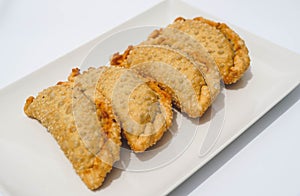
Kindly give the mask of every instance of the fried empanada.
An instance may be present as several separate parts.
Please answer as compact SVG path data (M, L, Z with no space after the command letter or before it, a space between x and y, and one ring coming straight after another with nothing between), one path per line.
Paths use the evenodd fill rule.
M162 88L172 95L173 103L184 112L188 114L189 116L194 118L199 117L205 112L210 105L212 101L209 88L198 66L192 59L179 51L166 46L152 45L138 45L140 46L130 47L122 55L116 54L112 57L111 63L112 65L130 68L137 71L141 76L148 77L158 82Z
M126 138L131 149L137 152L142 152L154 144L162 137L164 133L170 126L172 122L172 116L171 99L170 95L160 89L155 82L146 79L141 77L133 70L117 67L110 67L105 69L101 76L97 85L97 90L107 98L110 102L117 120L121 126L123 134Z
M237 82L248 68L250 64L250 59L248 55L248 50L243 40L230 28L226 24L222 23L217 23L200 17L193 19L185 19L180 17L167 27L177 29L188 34L204 46L215 61L218 66L219 70L225 84L231 84Z
M74 169L89 189L94 190L101 186L106 175L110 172L115 161L119 160L119 154L121 142L120 137L120 126L115 122L111 106L102 95L96 92L95 97L93 93L88 93L87 89L93 90L98 79L98 74L94 75L94 80L87 72L79 76L79 69L73 69L68 82L60 82L56 85L48 88L39 93L36 99L32 96L27 99L24 108L26 115L39 121L45 127L46 127L56 140L66 156L72 164Z
M212 103L220 92L220 81L221 79L218 68L214 60L211 56L201 44L188 34L178 30L174 28L164 28L162 29L153 31L150 35L147 40L141 43L140 45L163 45L168 46L177 50L189 57L193 60L195 65L200 71L205 80L210 91L211 101Z

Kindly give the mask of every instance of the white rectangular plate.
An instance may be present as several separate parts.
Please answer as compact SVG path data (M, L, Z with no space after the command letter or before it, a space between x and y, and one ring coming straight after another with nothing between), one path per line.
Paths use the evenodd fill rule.
M179 1L165 1L132 19L64 56L56 60L39 70L0 91L0 101L1 105L0 118L0 156L0 190L4 190L12 195L117 195L126 193L126 195L159 195L168 193L206 163L235 139L299 84L300 80L300 56L236 27L233 27L244 39L249 49L251 58L251 68L245 75L243 79L226 90L225 107L225 117L222 127L221 133L213 147L206 155L200 157L200 146L204 136L202 129L209 127L210 121L203 122L195 137L190 145L183 154L174 161L162 167L148 171L138 172L123 171L116 169L108 176L103 187L99 190L94 192L87 189L73 170L70 164L58 147L55 141L47 131L36 121L28 119L23 112L23 106L27 97L33 95L45 88L65 79L74 66L79 65L94 45L113 33L130 27L147 25L164 26L179 16L190 18L197 16L211 17L199 10L189 6Z

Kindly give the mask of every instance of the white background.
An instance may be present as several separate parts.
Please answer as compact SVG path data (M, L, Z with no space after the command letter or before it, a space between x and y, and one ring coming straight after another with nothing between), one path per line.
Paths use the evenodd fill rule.
M133 0L129 1L117 0L102 1L98 0L75 1L67 0L0 0L0 89L28 74L79 46L147 9L158 2L158 0ZM300 195L300 87L297 87L294 91L251 127L240 137L211 161L180 186L171 193L171 195L294 195ZM250 0L246 1L230 0L184 0L210 14L236 25L300 54L300 1L294 0L277 1L265 0Z

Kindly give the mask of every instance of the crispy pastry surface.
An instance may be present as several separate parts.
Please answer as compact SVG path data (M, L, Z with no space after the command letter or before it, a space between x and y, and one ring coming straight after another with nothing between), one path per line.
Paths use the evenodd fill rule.
M31 96L27 98L24 109L27 116L38 120L53 136L79 176L89 189L94 190L101 186L106 176L111 170L114 163L120 159L121 132L126 139L131 149L136 152L142 152L157 143L172 123L172 103L183 112L194 118L202 116L220 92L220 78L227 84L236 83L243 75L250 65L250 60L245 43L237 33L225 24L216 22L200 17L192 19L186 19L179 17L173 23L162 29L156 30L143 42L136 46L130 46L121 54L117 53L112 56L110 67L91 68L81 74L79 69L73 69L66 82L61 82L42 91L35 97Z
M151 78L156 81L164 87L167 87L165 91L172 93L173 103L184 112L188 114L191 117L195 118L201 116L211 104L211 100L210 91L203 77L201 72L191 59L178 51L166 46L150 45L139 45L141 46L130 47L121 55L115 54L112 59L112 65L130 68L135 70L142 76Z
M154 30L149 36L147 40L141 43L141 45L161 45L171 47L172 49L180 51L181 54L186 56L192 60L194 65L202 74L209 89L211 98L211 102L216 98L220 91L220 82L221 78L219 72L218 67L215 63L214 59L211 56L201 44L191 36L184 32L178 30L174 28L163 28L158 30Z
M114 120L112 109L103 96L98 94L94 101L82 91L74 96L74 84L79 74L79 69L73 69L72 73L69 77L69 81L65 82L60 82L56 85L48 88L39 93L36 98L32 96L27 99L24 108L26 115L39 121L45 127L46 127L56 140L62 150L71 163L76 172L87 186L88 188L93 190L99 188L102 184L106 175L111 171L113 163L119 159L119 150L121 144L120 137L120 127ZM89 126L77 125L77 118L85 118L85 123L91 124ZM96 117L86 118L87 113L95 113ZM89 128L92 126L97 130L85 130L85 126ZM75 109L78 116L73 115ZM77 131L79 126L82 132ZM89 137L94 137L94 139L88 139ZM95 148L89 148L90 145ZM81 119L79 122L83 122Z
M211 54L219 68L219 70L225 84L231 84L237 82L242 76L249 66L250 64L250 59L248 54L248 50L243 40L230 28L226 24L214 22L210 20L206 19L202 17L198 17L191 20L179 17L171 24L168 27L177 29L189 34L201 43L207 50Z
M135 71L119 67L109 67L102 75L97 85L97 90L107 98L111 102L113 110L119 124L120 122L123 133L126 138L131 149L137 152L142 152L156 143L170 126L172 121L172 116L171 99L170 95L160 89L155 82L149 81L139 76Z

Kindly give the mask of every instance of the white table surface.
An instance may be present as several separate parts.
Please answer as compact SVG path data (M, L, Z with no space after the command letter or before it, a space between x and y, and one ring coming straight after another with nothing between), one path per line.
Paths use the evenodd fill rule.
M132 17L142 12L160 0L133 0L129 1L117 0L102 1L96 0L79 1L63 0L46 0L42 1L36 0L0 0L0 85L0 89L48 63ZM298 87L235 141L212 160L171 193L171 195L281 195L300 195L300 87ZM189 3L212 15L216 16L300 54L300 0L287 0L283 1L275 0L250 0L246 1L230 0L184 0Z

